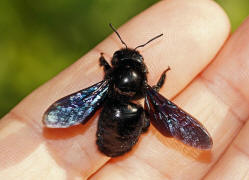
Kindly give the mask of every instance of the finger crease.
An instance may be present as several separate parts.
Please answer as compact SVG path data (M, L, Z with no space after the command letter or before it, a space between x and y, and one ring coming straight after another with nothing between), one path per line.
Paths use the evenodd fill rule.
M134 156L140 161L144 163L145 164L146 164L150 167L155 170L164 177L165 177L169 180L172 179L169 174L166 174L166 173L162 171L157 168L156 168L148 162L146 161L142 158L141 158L135 154Z
M36 121L31 119L29 116L25 115L21 115L18 113L17 113L13 110L12 110L7 114L6 118L13 119L17 120L26 124L33 129L37 129L41 127L37 124L39 123L33 123L31 122L36 122ZM33 131L38 135L40 135L38 131L38 130Z
M232 147L239 152L243 154L249 159L249 152L248 152L244 149L238 145L234 143L233 143Z
M225 98L227 98L217 90L216 91L218 82L217 84L211 80L207 78L203 75L199 75L200 79L204 84L210 91L211 92L222 102L227 105L228 105L230 111L232 115L236 116L235 117L241 125L245 124L246 120L249 118L249 114L245 115L247 116L242 118L234 109L237 107L232 107L232 105L227 103L224 99ZM228 80L221 75L222 74L217 73L216 75L219 79L219 84L223 84L231 89L235 97L235 94L239 97L240 101L245 103L249 105L249 103L245 97L241 92L239 88L234 87ZM223 85L218 85L221 86Z

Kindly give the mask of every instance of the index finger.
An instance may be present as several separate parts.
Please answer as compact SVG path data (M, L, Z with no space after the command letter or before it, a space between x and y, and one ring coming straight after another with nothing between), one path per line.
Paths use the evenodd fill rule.
M98 60L100 52L105 52L106 59L110 59L114 51L122 47L116 36L113 34L71 66L28 96L7 115L1 123L2 130L0 135L1 139L0 146L7 147L9 151L2 153L1 161L4 162L2 173L10 174L14 167L20 167L15 169L22 173L26 163L33 164L32 169L37 169L37 173L41 173L47 169L48 163L55 173L51 173L49 177L51 179L59 174L62 177L66 175L87 177L94 172L110 159L99 152L95 143L96 124L97 120L92 120L86 125L61 130L57 129L48 130L44 131L41 119L44 112L49 105L58 99L100 81L103 75L102 71L98 65ZM130 47L134 47L145 42L152 37L160 33L164 33L165 38L156 41L140 50L151 73L148 77L150 84L154 84L157 79L163 70L169 65L172 70L169 76L167 84L167 91L164 95L168 97L172 97L178 93L210 62L224 42L229 32L229 24L223 12L215 5L207 1L188 0L182 1L177 0L175 1L162 1L158 3L134 18L119 29L120 34ZM41 160L39 164L32 163L38 159Z

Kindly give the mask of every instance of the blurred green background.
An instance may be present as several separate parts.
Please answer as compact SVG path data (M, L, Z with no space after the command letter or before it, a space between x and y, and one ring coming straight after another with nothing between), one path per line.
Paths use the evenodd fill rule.
M5 114L23 98L33 90L54 76L63 69L71 64L89 50L111 33L111 29L107 26L110 21L116 26L121 25L129 19L158 1L155 0L128 0L124 1L118 0L54 0L32 1L34 0L1 0L0 3L0 118ZM232 25L232 31L237 28L249 13L249 0L216 0L225 10L229 15Z

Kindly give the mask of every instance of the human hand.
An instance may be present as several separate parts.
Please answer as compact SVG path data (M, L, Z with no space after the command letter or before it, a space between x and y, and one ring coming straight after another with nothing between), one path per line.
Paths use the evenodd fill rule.
M184 145L173 139L164 137L152 126L146 134L141 135L139 142L135 145L132 151L123 156L112 160L99 152L95 143L97 119L99 112L85 125L81 125L65 129L45 129L41 121L43 114L50 104L62 97L100 81L103 77L102 69L98 65L99 52L105 52L105 58L110 59L114 51L123 47L114 33L78 61L28 96L0 121L0 179L75 179L79 178L100 179L144 179L202 179L239 179L248 178L247 172L249 168L248 157L248 150L249 144L247 140L249 125L245 123L248 118L249 80L249 40L249 19L225 42L229 34L229 22L224 12L213 1L181 0L168 1L160 2L134 18L119 29L119 33L130 47L134 47L145 42L153 36L163 32L165 37L140 49L149 70L149 84L154 84L164 69L169 65L172 69L167 75L167 82L159 92L168 98L174 98L174 102L194 116L205 125L213 138L214 144L211 151L202 151ZM217 56L217 51L224 46Z

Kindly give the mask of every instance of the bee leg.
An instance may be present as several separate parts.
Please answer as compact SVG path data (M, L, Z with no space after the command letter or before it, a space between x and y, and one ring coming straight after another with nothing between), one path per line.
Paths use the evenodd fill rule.
M110 68L111 70L111 67L104 57L102 52L101 55L99 59L99 63L101 67L102 65L104 68L104 72L106 73Z
M142 133L145 133L148 129L150 125L150 119L148 114L149 113L144 110L144 114L143 123Z
M162 87L165 82L167 70L168 72L170 69L169 65L168 67L162 74L156 85L153 86L153 89L157 91L160 91L158 90Z

